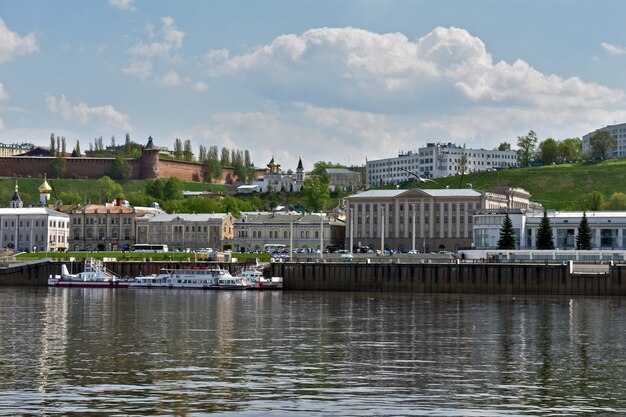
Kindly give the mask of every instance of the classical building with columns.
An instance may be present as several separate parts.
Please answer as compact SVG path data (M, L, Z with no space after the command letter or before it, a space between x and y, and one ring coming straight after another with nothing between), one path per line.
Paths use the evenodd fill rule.
M371 190L347 197L346 246L360 247L365 246L372 248L405 252L416 248L419 252L448 251L471 247L473 242L473 215L475 211L483 209L512 208L531 208L540 209L542 205L529 201L530 195L522 189L510 188L498 188L482 191L471 189L420 189L398 190Z

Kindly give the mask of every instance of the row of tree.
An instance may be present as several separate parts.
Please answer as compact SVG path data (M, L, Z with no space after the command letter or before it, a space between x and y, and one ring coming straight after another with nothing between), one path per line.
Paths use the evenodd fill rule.
M530 130L528 134L517 138L518 156L519 164L523 167L528 166L533 162L537 162L546 165L578 161L584 158L595 159L606 159L617 145L617 140L609 131L598 131L595 135L590 138L590 147L591 151L589 155L583 155L582 144L582 140L576 137L564 139L559 141L552 138L548 138L540 142L535 132ZM500 144L497 150L510 150L510 144L505 142Z
M539 226L537 234L536 248L539 250L555 250L552 227L546 211L544 209L544 214ZM515 238L513 224L507 212L500 231L500 237L497 246L498 249L507 250L513 250L517 249L517 244ZM576 246L578 250L592 250L592 233L585 212L583 212L583 216L578 227L578 234L576 237Z

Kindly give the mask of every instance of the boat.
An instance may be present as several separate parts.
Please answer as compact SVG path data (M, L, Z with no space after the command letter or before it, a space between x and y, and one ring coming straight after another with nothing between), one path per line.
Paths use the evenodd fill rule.
M208 268L191 268L167 269L162 269L160 273L147 276L138 276L128 285L132 288L162 288L197 289L238 290L244 290L249 288L248 283L240 277L234 277L226 270L218 267Z
M84 271L76 274L70 274L66 264L62 264L61 269L61 274L48 277L48 286L63 287L103 288L128 288L130 281L127 279L121 278L105 268L102 261L89 257L84 259Z
M263 267L259 265L242 268L235 276L243 279L247 282L251 289L266 290L279 290L283 288L283 277L265 277L263 273Z

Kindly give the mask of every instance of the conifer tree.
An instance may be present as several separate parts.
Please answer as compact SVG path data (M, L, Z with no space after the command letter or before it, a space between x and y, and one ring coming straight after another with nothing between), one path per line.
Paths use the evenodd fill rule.
M583 216L580 223L578 227L578 234L576 238L576 244L578 250L591 250L592 248L591 242L592 236L591 230L586 216L586 212L583 212Z
M500 238L497 245L497 249L507 249L511 250L516 249L516 244L514 234L513 225L508 213L507 212L500 231Z
M54 133L51 133L50 140L50 156L55 156L56 142L55 138Z
M537 238L537 249L542 250L550 250L554 249L553 233L550 221L547 215L547 212L544 208L544 214L539 227Z

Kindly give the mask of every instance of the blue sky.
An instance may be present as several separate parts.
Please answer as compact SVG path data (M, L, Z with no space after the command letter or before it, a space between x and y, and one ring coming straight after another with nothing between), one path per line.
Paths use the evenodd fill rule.
M360 165L367 160L396 156L399 151L415 150L429 142L451 142L470 147L491 149L504 141L512 143L532 129L541 139L579 137L607 124L626 122L626 1L537 1L423 1L325 0L304 1L192 1L132 0L60 1L0 0L0 143L28 142L48 146L50 133L65 137L70 150L79 139L82 151L100 135L108 145L113 135L121 144L126 134L142 145L150 134L157 145L172 147L175 139L191 140L195 153L199 145L249 149L256 165L263 166L274 156L284 167L294 169L301 155L307 170L318 160Z

